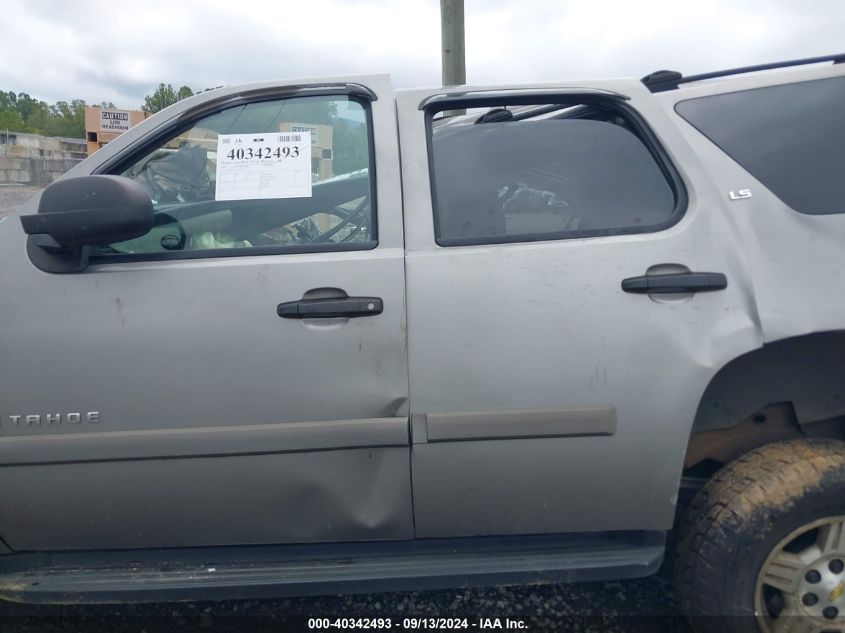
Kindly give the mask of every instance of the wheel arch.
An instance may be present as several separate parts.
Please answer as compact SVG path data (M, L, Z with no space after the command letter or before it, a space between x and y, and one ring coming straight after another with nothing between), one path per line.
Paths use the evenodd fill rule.
M701 397L686 448L682 486L698 487L720 467L763 445L808 435L822 437L845 439L845 329L814 333L781 339L737 356L722 366L709 383Z
M845 414L845 330L835 330L792 337L772 342L737 357L725 364L710 381L699 402L692 429L692 434L731 428L763 408L774 403L790 402L794 410L796 421L802 425L839 416Z

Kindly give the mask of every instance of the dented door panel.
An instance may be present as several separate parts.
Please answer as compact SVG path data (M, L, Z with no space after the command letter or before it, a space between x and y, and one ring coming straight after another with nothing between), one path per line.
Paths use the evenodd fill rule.
M255 454L210 457L45 464L1 468L0 477L6 507L16 509L3 515L2 534L11 548L20 551L212 546L223 543L256 544L402 539L411 537L411 506L407 475L408 448L402 446L306 452Z

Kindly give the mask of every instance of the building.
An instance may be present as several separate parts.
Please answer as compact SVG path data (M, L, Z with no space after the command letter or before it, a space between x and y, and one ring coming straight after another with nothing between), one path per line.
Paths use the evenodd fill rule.
M138 110L124 110L94 106L85 106L85 122L87 150L89 156L122 133L127 131L133 126L144 120L148 116L145 112Z

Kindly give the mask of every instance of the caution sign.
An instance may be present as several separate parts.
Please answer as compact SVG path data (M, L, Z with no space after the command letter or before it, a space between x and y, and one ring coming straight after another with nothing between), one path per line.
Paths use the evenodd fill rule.
M100 113L100 130L104 132L113 132L120 133L128 131L130 127L130 112L121 110L103 109Z

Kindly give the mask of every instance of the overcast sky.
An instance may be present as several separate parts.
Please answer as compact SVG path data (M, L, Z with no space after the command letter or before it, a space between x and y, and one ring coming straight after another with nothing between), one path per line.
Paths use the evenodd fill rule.
M390 72L397 87L437 86L440 81L439 0L0 0L0 90L25 92L49 102L82 98L89 102L112 101L119 107L138 107L159 82L202 88L266 79L318 75ZM841 0L595 0L466 0L467 83L493 83L642 75L664 67L690 73L791 58L845 52L845 3Z

